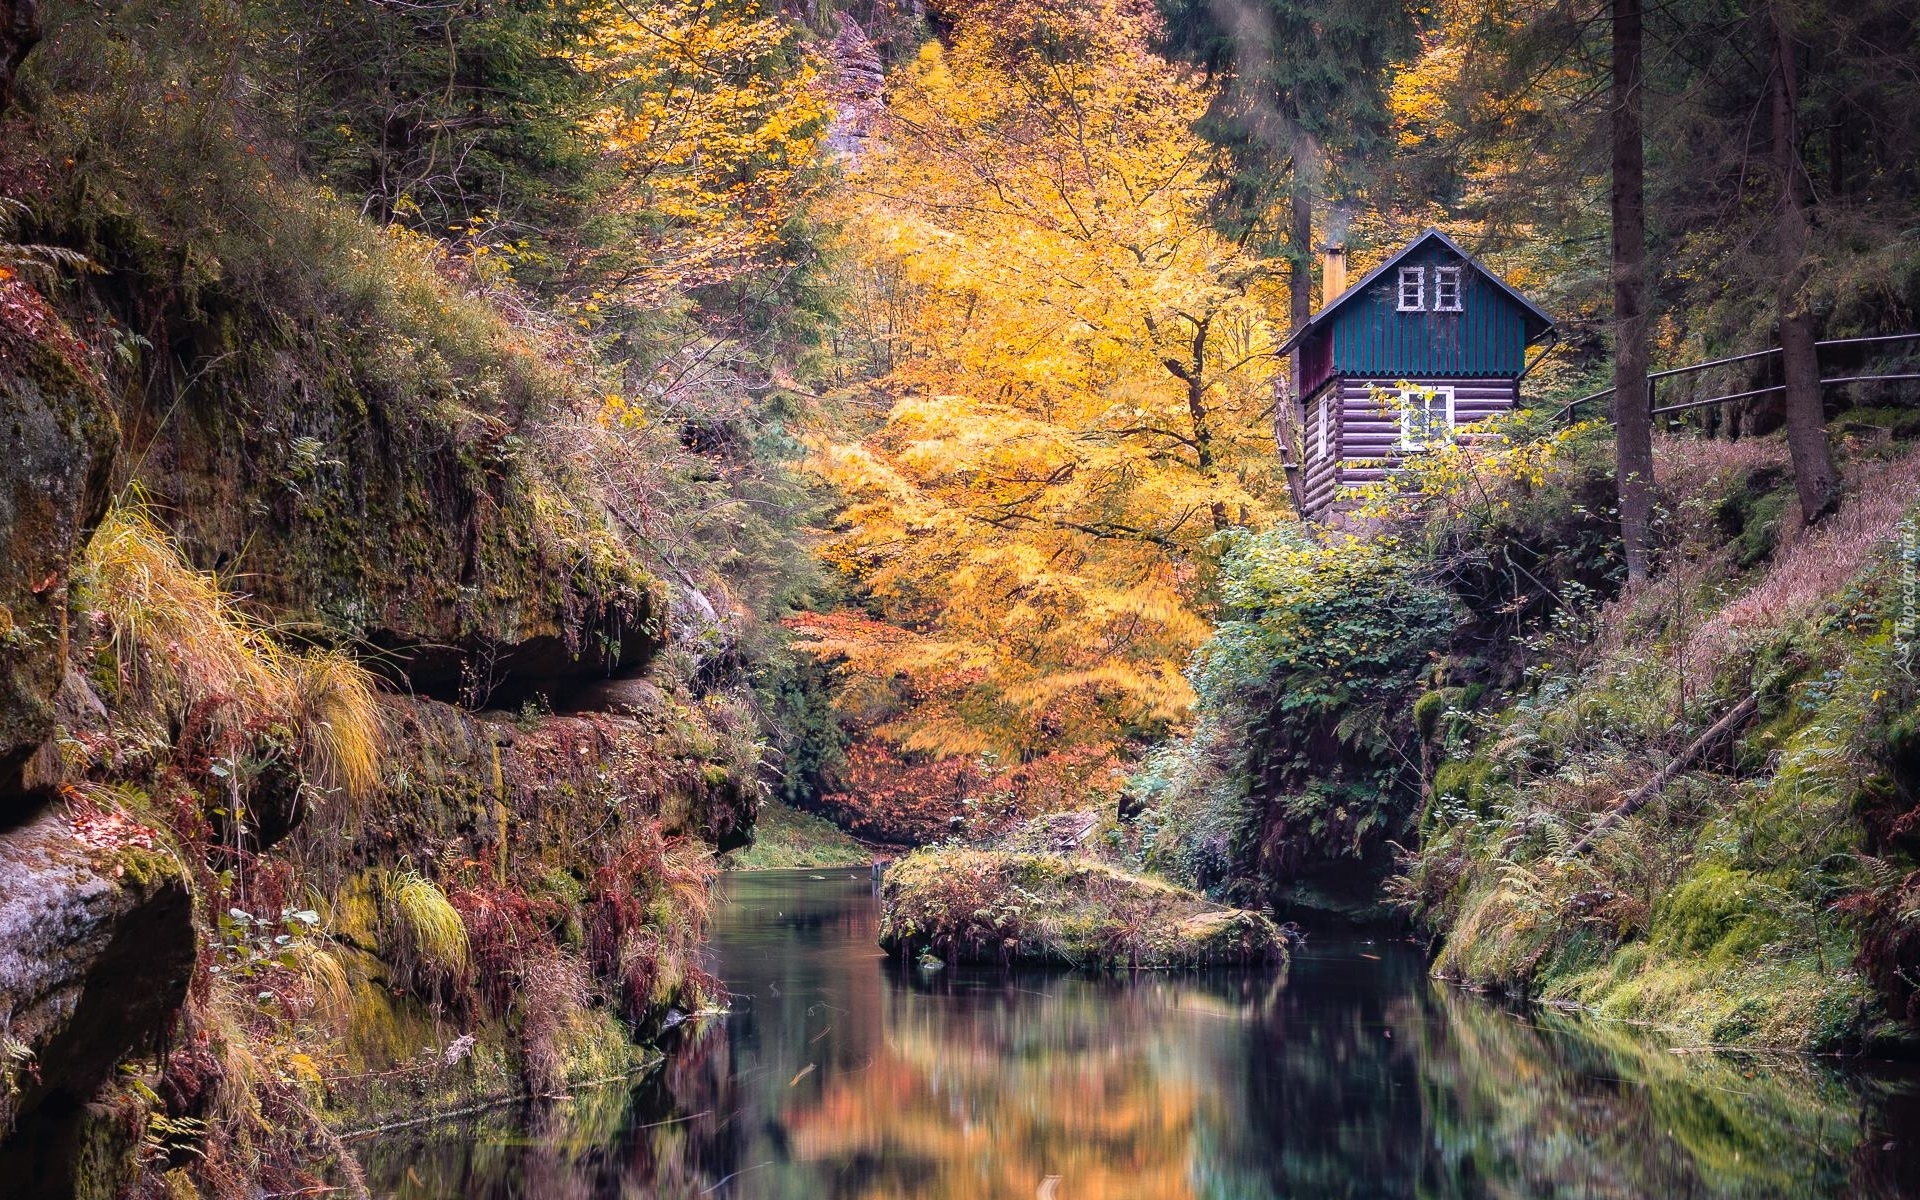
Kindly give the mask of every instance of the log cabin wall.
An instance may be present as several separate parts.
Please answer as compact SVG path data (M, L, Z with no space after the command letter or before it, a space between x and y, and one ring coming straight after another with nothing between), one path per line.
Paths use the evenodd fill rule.
M1553 328L1551 317L1436 229L1428 229L1327 304L1281 346L1281 354L1293 353L1304 444L1299 448L1302 514L1313 521L1352 507L1338 498L1341 488L1382 480L1403 462L1401 414L1393 404L1375 401L1370 388L1394 389L1401 380L1452 392L1454 428L1466 427L1514 407L1529 348Z
M1343 406L1338 379L1309 396L1304 407L1302 492L1306 516L1310 518L1327 510L1334 501L1337 488ZM1324 449L1321 434L1323 420L1325 424Z
M1309 512L1323 511L1328 505L1342 509L1337 489L1380 481L1403 462L1400 413L1382 399L1375 399L1373 387L1390 393L1397 390L1399 380L1340 378L1323 393L1322 404L1330 401L1338 432L1336 461L1329 464L1331 478L1317 504L1309 472ZM1454 396L1454 427L1456 431L1512 409L1517 401L1517 385L1514 379L1425 377L1406 381L1420 387L1451 388Z

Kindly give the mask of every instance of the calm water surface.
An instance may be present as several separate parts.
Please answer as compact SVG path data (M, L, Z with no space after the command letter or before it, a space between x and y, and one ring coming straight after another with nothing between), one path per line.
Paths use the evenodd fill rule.
M1523 1017L1430 983L1417 950L1404 944L1318 938L1289 970L1122 978L949 970L929 976L890 964L873 945L877 914L866 873L800 871L727 876L714 945L717 972L735 994L733 1015L685 1027L665 1067L637 1085L588 1090L572 1102L414 1132L361 1148L376 1195L416 1200L636 1200L641 1197L1032 1198L1047 1200L1310 1197L1920 1197L1920 1086L1887 1071L1844 1071L1819 1062L1675 1055L1669 1041L1545 1016Z

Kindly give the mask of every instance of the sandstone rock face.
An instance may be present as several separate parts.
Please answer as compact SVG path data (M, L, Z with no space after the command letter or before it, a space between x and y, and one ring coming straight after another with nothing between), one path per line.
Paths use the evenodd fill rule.
M53 700L66 672L68 575L71 558L106 503L108 478L119 430L111 408L88 367L84 349L34 291L13 278L0 280L0 797L17 796L23 767L51 731L54 718ZM20 818L34 801L0 799L0 820Z
M13 77L20 64L42 36L38 0L0 0L0 112L4 112L11 102Z
M382 793L354 806L325 806L291 836L301 861L340 873L420 854L421 847L460 847L459 853L489 864L499 860L504 846L511 861L559 871L577 865L586 845L618 843L623 824L656 818L668 833L700 838L722 853L749 841L757 798L745 765L727 761L720 733L700 711L680 706L648 682L618 680L615 690L627 698L619 713L600 711L515 720L498 713L474 714L432 700L393 700L390 755L407 766Z
M826 139L828 151L857 166L871 140L876 137L884 109L884 73L878 54L864 29L850 16L842 12L835 17L838 28L827 54L830 62L829 92L834 108L834 117Z
M619 678L594 681L570 693L566 698L565 710L569 712L603 712L627 714L639 717L654 717L667 710L669 702L657 685L643 678Z
M582 487L525 442L543 435L539 406L553 402L523 357L479 350L466 365L400 372L371 345L386 338L396 355L432 357L417 337L396 329L358 330L332 322L313 336L289 331L309 320L229 297L195 320L170 311L168 331L178 363L217 362L185 401L159 392L127 419L144 427L172 414L140 448L140 480L167 511L167 523L197 566L210 570L243 561L249 597L279 617L364 641L402 689L470 707L517 707L532 691L553 695L571 682L639 670L663 642L665 590L589 506L574 502ZM454 403L455 386L474 393Z
M184 871L158 834L108 811L69 813L51 807L0 835L0 1047L0 1130L13 1130L0 1147L0 1172L9 1196L71 1195L87 1110L119 1061L160 1035L185 997L195 957L191 893Z

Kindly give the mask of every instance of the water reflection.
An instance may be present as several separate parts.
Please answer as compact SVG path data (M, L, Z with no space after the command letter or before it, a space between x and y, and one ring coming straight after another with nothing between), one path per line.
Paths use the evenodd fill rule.
M375 1194L425 1200L449 1197L608 1200L617 1197L1055 1197L1060 1200L1300 1197L1920 1197L1909 1139L1918 1129L1908 1084L1801 1060L1753 1062L1672 1053L1664 1043L1548 1017L1523 1017L1431 985L1410 947L1358 943L1316 946L1291 971L1158 976L1133 981L1068 975L900 972L873 949L875 915L865 879L786 873L732 877L716 944L720 972L737 994L735 1015L688 1031L665 1067L637 1087L589 1090L570 1104L391 1138L364 1149Z

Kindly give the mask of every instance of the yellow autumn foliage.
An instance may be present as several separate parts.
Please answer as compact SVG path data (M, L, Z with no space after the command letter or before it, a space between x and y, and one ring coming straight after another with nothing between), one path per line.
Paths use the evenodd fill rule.
M588 14L597 38L575 58L579 71L602 82L605 101L588 124L622 178L605 203L616 210L647 216L647 235L635 267L621 275L620 292L631 303L652 307L677 302L689 288L711 285L764 265L807 198L809 174L817 164L827 108L818 61L799 44L793 23L778 15L753 16L706 0L614 0Z
M848 391L874 409L864 437L817 442L811 466L847 499L824 555L862 588L877 621L803 625L807 648L843 659L854 677L903 683L914 702L880 729L896 745L930 754L1030 755L1073 745L1096 745L1180 720L1193 699L1180 670L1210 628L1200 598L1216 530L1272 521L1278 493L1269 425L1283 291L1274 268L1219 237L1205 220L1211 156L1190 128L1208 100L1202 82L1151 53L1152 19L1142 7L1108 1L1069 11L1032 3L961 5L948 43L932 42L890 78L883 147L857 164L837 216L846 234L849 321L875 381Z

